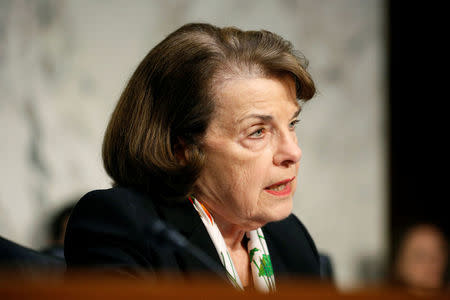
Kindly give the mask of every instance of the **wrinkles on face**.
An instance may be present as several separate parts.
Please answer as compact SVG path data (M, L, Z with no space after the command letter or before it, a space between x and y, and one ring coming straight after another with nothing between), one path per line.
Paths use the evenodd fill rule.
M244 198L246 193L250 192L247 185L251 182L253 177L257 176L258 168L257 160L251 159L254 154L248 153L245 154L229 148L237 148L236 145L229 144L217 143L211 139L206 152L215 154L207 157L207 164L214 167L205 169L197 183L197 192L200 199L205 199L205 205L222 214L227 215L227 211L231 212L226 218L236 223L252 216L255 208L251 202L240 201L234 198L238 196ZM235 191L241 191L240 195L236 195Z
M292 198L297 180L291 182L292 194L282 197L267 193L265 188L277 182L296 177L301 153L294 130L291 124L296 117L299 109L295 96L295 83L292 78L286 76L281 78L250 78L226 81L217 95L216 111L206 133L204 141L204 151L206 155L206 163L195 186L196 197L215 215L226 221L248 230L263 226L267 222L278 220L287 216L292 208ZM276 159L287 163L284 165L276 165Z

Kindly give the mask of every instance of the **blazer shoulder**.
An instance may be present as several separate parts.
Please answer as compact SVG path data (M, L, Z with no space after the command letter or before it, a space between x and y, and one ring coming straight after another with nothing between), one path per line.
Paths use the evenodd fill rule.
M304 225L294 214L290 214L288 217L280 221L268 223L263 229L268 241L271 254L272 250L278 254L286 267L286 268L290 269L289 273L295 273L309 275L319 275L319 255L313 239Z
M137 265L144 266L149 265L148 246L145 236L146 229L150 221L158 217L148 196L127 188L111 188L111 189L91 191L82 197L75 206L68 221L65 240L65 255L69 267L88 265L106 266L123 264L128 266Z
M118 187L100 190L94 190L89 192L82 197L75 206L71 215L74 218L78 216L99 218L103 217L114 218L120 216L123 218L127 216L134 218L134 219L144 212L148 217L148 215L156 217L157 216L154 205L147 195L128 188Z
M288 217L280 221L276 222L269 223L267 226L268 230L272 232L277 235L286 236L287 240L296 241L301 239L306 241L317 260L319 260L319 255L315 244L310 234L304 224L300 221L298 217L291 213Z

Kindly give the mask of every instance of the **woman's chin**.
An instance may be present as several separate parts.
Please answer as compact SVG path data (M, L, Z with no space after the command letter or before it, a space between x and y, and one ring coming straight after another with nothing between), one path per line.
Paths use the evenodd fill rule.
M290 201L287 201L277 209L275 210L274 208L274 219L271 221L279 221L284 219L288 217L292 212L293 206L293 202L291 197Z
M277 204L276 206L271 206L267 211L264 218L264 225L271 222L274 222L282 220L288 217L291 213L293 208L293 204L292 197L290 197L290 198Z

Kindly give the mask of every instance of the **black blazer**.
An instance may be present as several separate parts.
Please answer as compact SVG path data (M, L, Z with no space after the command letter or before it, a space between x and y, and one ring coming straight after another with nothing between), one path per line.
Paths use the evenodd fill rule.
M182 203L166 204L157 202L148 195L126 188L117 188L93 191L82 197L72 212L67 228L65 239L65 256L68 270L80 267L94 267L135 274L142 272L162 274L166 273L186 275L201 272L212 272L203 263L185 251L166 247L163 243L157 243L152 237L150 228L156 219L160 219L182 234L188 241L197 247L216 262L224 275L226 270L222 266L215 248L198 214L188 200ZM262 228L268 246L276 279L285 276L320 277L319 257L314 243L303 224L292 214L287 218L278 222L269 223Z

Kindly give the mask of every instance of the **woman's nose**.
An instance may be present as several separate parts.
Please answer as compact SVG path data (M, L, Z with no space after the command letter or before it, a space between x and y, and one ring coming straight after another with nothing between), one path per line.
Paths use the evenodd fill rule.
M282 166L287 167L300 161L302 155L302 151L297 142L297 137L296 139L295 133L291 134L287 134L280 137L274 156L274 164L278 166Z

